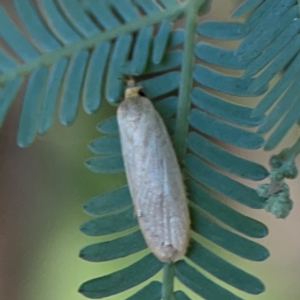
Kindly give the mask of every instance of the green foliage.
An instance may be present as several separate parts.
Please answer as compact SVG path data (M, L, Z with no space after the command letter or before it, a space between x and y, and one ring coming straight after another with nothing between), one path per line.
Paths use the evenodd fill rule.
M163 282L151 281L128 299L190 299L181 291L173 291L173 276L204 299L242 299L204 275L201 269L230 286L248 294L259 294L265 290L260 280L228 262L199 242L199 236L238 256L254 261L262 261L269 256L268 250L251 239L265 237L269 233L265 225L242 214L222 201L223 197L254 209L262 209L267 201L239 179L258 181L268 177L268 172L264 167L229 152L224 146L229 145L244 149L257 149L263 146L267 150L273 149L300 117L300 97L297 91L300 68L299 10L296 0L247 0L233 12L232 17L248 16L244 23L208 21L198 23L198 15L206 11L208 1L192 0L181 1L173 0L44 0L13 0L15 9L25 28L26 35L19 29L1 6L0 9L0 35L18 58L14 59L6 50L0 48L0 125L4 120L5 116L23 82L24 75L28 76L16 143L23 147L31 144L37 134L47 132L51 126L59 102L59 120L64 125L70 125L75 120L81 100L85 111L89 114L98 110L105 99L112 105L117 105L123 94L124 84L119 78L124 74L141 75L142 83L148 98L154 99L156 108L162 116L173 139L179 160L183 163L189 199L193 235L185 259L170 266L161 264L151 253L126 268L108 275L88 281L80 287L80 292L91 298L102 298L123 292L152 278L158 272L164 268ZM89 236L104 236L118 232L119 237L85 247L79 256L89 261L101 262L128 256L145 249L146 245L133 215L133 209L128 187L122 187L94 197L84 204L84 210L97 218L83 224L80 230ZM124 171L116 118L112 117L97 126L102 135L88 146L95 155L85 163L88 168L95 173L118 173ZM214 46L213 40L243 40L235 50ZM250 107L234 104L225 98L229 95L247 98ZM216 71L215 66L227 69L245 71L240 78ZM181 17L185 21L184 29L173 29L173 21ZM262 100L253 110L251 97L265 94ZM269 83L279 72L282 76L270 89ZM195 42L201 35L210 38L210 42ZM265 143L261 134L274 130ZM256 133L252 129L259 126Z

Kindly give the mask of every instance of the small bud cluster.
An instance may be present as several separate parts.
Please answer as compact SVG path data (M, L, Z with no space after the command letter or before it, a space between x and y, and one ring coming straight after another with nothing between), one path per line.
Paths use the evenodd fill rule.
M290 179L294 179L298 176L298 171L295 162L294 157L289 158L289 149L283 149L281 153L277 155L273 155L270 160L270 165L272 168L271 175L273 175L273 178L279 178L275 180L282 180L285 178Z
M278 183L280 187L278 192L274 193L270 193L270 186L273 184L263 184L258 187L257 191L260 197L266 198L265 210L268 212L272 213L276 218L283 218L287 217L291 210L293 206L293 202L292 201L289 197L289 189L287 184L282 181Z
M257 191L258 195L266 199L265 206L265 210L273 214L277 218L286 218L289 214L293 206L293 202L290 198L289 187L284 181L285 178L289 179L293 179L297 177L298 173L297 167L295 163L295 158L299 151L294 151L299 148L294 146L298 145L299 141L291 148L285 149L277 155L273 155L270 160L271 171L269 176L271 181L270 184L262 184L258 186Z

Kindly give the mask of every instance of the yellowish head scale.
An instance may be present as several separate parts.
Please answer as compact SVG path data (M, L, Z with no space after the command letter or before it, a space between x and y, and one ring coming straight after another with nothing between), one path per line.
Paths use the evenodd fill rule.
M142 87L138 86L134 86L136 87L128 87L125 91L125 99L129 97L136 96L140 96L141 94Z

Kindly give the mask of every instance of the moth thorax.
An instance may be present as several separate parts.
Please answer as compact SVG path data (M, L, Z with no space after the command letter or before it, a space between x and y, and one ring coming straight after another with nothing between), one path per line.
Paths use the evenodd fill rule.
M145 107L144 106L144 98L138 95L139 96L134 95L136 96L131 96L126 98L125 101L122 102L119 107L119 110L122 114L127 120L136 120L140 118L141 114L145 113L144 112Z

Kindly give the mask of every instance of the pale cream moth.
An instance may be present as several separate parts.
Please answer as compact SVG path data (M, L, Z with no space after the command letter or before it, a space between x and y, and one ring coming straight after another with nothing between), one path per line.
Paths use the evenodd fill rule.
M149 99L141 95L141 87L136 86L131 79L125 92L125 98L118 107L117 117L120 135L122 152L128 184L133 203L140 227L149 248L159 260L170 263L183 257L187 248L190 236L190 220L185 189L180 169L172 143L162 119Z

